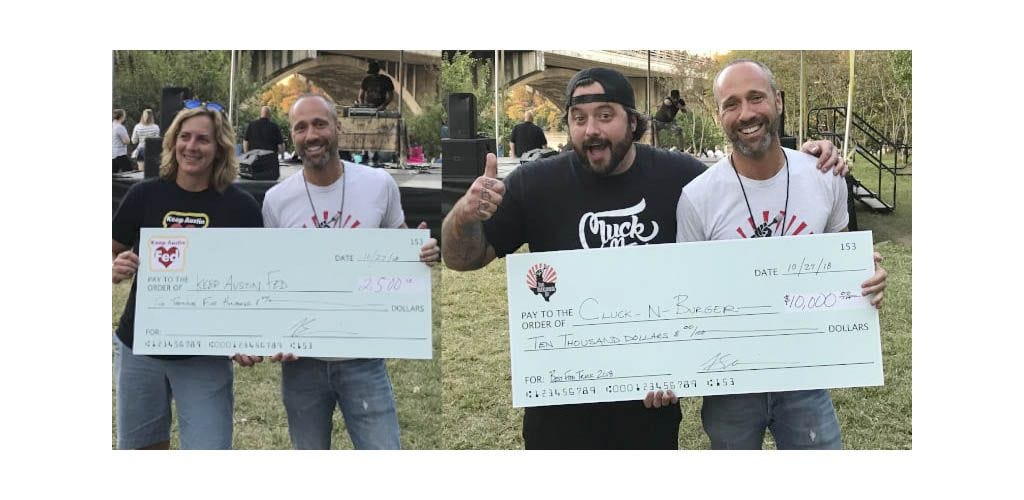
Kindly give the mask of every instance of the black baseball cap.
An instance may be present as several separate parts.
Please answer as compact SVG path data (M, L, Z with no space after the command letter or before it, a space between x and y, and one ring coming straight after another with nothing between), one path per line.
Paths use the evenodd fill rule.
M566 89L566 110L573 105L591 102L615 102L631 109L635 109L635 98L632 86L624 75L617 71L609 68L597 67L579 71L570 80ZM604 89L604 94L598 94L579 96L573 99L572 94L582 81L593 81L601 84Z

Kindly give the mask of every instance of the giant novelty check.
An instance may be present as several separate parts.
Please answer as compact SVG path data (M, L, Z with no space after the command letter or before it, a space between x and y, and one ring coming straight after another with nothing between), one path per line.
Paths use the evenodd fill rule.
M419 260L419 250L429 236L429 230L368 229L342 230L213 228L209 229L145 229L141 231L136 310L134 352L140 354L229 355L236 353L266 355L282 352L303 356L346 357L432 358L430 269Z
M874 274L871 232L834 234L518 254L507 256L507 270L513 407L643 399L648 391L671 390L678 396L710 395L878 385L884 382L877 310L861 294L860 284Z

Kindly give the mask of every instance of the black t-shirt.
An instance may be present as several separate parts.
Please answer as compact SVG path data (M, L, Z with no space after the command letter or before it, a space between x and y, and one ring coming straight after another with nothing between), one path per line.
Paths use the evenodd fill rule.
M129 189L113 217L112 239L129 247L139 255L139 234L142 227L263 227L260 207L253 196L231 184L222 194L211 188L200 192L190 192L181 188L173 181L154 178L138 183ZM133 347L137 274L117 329L117 336L126 346ZM152 356L161 359L184 359L192 356ZM140 261L145 262L145 258L140 255Z
M283 144L282 132L278 126L267 118L261 118L250 123L247 128L245 134L244 139L249 142L249 150L258 149L268 150L278 152L278 145Z
M526 242L534 252L676 242L676 208L683 186L706 170L703 163L689 155L653 148L637 143L635 164L623 174L614 176L597 176L581 163L572 151L517 167L504 181L506 190L502 203L492 218L484 223L485 236L500 258L513 252Z
M542 129L531 122L523 122L514 126L511 132L510 140L514 145L515 150L514 155L521 156L525 153L534 149L541 148L547 144L546 137Z
M374 75L369 75L362 80L361 89L366 92L365 97L366 103L376 106L382 105L386 100L388 92L394 92L394 87L392 81L385 75L378 74Z

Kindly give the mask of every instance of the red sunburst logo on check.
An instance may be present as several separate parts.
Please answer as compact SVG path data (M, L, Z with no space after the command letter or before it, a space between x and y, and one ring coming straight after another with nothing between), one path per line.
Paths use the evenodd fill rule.
M549 301L550 297L556 292L557 273L553 267L543 263L537 263L528 270L527 277L527 284L529 288L534 294L543 296L545 301Z

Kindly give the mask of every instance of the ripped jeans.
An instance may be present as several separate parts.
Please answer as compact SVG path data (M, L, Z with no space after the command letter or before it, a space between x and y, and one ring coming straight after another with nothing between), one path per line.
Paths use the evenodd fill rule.
M701 412L704 429L710 439L712 449L761 449L766 428L770 429L778 449L842 449L841 433L833 404L828 389L749 394L741 394L704 397Z
M282 363L282 396L287 413L290 438L295 449L330 449L333 413L336 406L340 407L349 435L356 449L400 449L400 434L391 382L383 359L355 359L336 361L326 361L313 358L300 358L299 360Z

